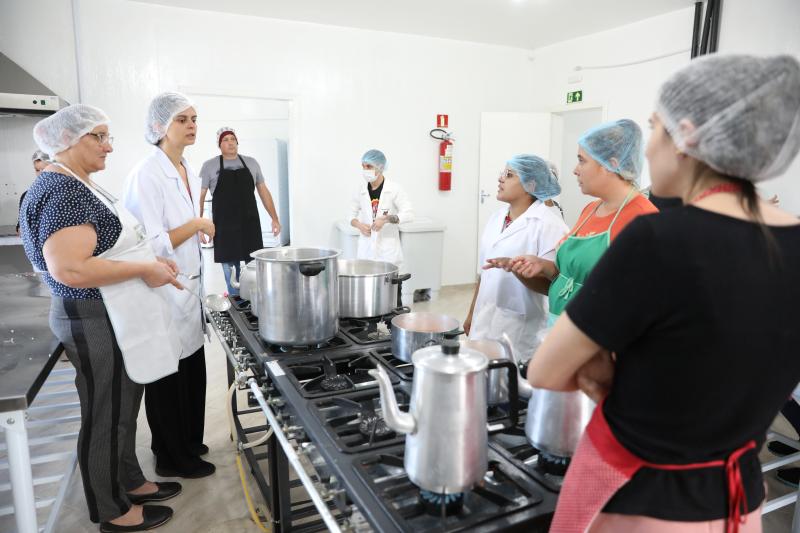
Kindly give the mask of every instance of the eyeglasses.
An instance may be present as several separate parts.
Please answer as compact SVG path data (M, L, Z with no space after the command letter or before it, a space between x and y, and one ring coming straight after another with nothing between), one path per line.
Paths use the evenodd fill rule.
M516 175L511 171L512 170L506 169L499 173L499 177L505 179L510 179L514 177Z
M113 147L114 137L110 136L106 133L91 133L91 132L86 135L90 135L96 138L99 144L107 144Z

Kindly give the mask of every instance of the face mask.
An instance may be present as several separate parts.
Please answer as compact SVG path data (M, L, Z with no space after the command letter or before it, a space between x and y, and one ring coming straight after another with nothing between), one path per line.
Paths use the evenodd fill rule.
M362 170L362 175L365 180L370 183L374 182L377 178L375 171L371 170Z

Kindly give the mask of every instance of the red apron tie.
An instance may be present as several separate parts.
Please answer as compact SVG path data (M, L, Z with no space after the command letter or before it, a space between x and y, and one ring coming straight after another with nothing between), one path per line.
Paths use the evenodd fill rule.
M757 446L753 439L734 451L724 460L716 460L698 463L675 465L651 463L638 457L625 448L612 433L602 411L601 402L595 409L591 420L572 460L560 494L558 505L551 529L551 533L585 532L605 505L618 490L627 483L641 467L672 471L719 467L725 468L728 497L728 516L726 520L726 533L738 533L739 525L745 521L748 510L739 461L743 454Z

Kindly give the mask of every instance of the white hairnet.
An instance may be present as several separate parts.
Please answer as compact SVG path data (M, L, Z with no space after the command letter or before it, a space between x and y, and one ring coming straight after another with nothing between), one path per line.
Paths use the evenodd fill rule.
M559 195L561 191L557 176L557 172L554 172L554 166L547 161L535 155L525 154L515 156L506 163L519 176L522 187L529 194L540 200L546 200Z
M175 116L181 112L194 105L186 96L180 93L172 92L166 92L158 95L151 102L148 109L147 120L145 128L145 139L152 144L157 144L166 134L167 130Z
M791 56L758 57L743 55L715 55L694 60L667 80L661 87L656 105L656 111L679 150L703 162L722 174L755 182L779 175L785 171L800 149L800 63Z
M578 143L587 153L591 157L604 167L631 182L638 182L643 164L643 139L641 129L635 122L629 119L620 119L595 126L587 131L579 138Z
M93 130L97 126L111 123L108 117L101 109L85 104L74 104L60 110L54 114L36 123L33 130L34 141L44 153L55 155L66 150L77 143L82 137Z
M41 150L37 150L33 153L32 158L31 157L32 162L41 161L49 161L50 159L49 155Z

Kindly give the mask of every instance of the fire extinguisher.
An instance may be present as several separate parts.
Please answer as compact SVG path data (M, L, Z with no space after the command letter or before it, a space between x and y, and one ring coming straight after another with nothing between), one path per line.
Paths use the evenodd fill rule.
M452 166L452 162L453 142L452 135L442 128L437 128L430 131L431 137L440 141L439 146L439 155L438 159L439 165L439 191L447 191L451 190Z

